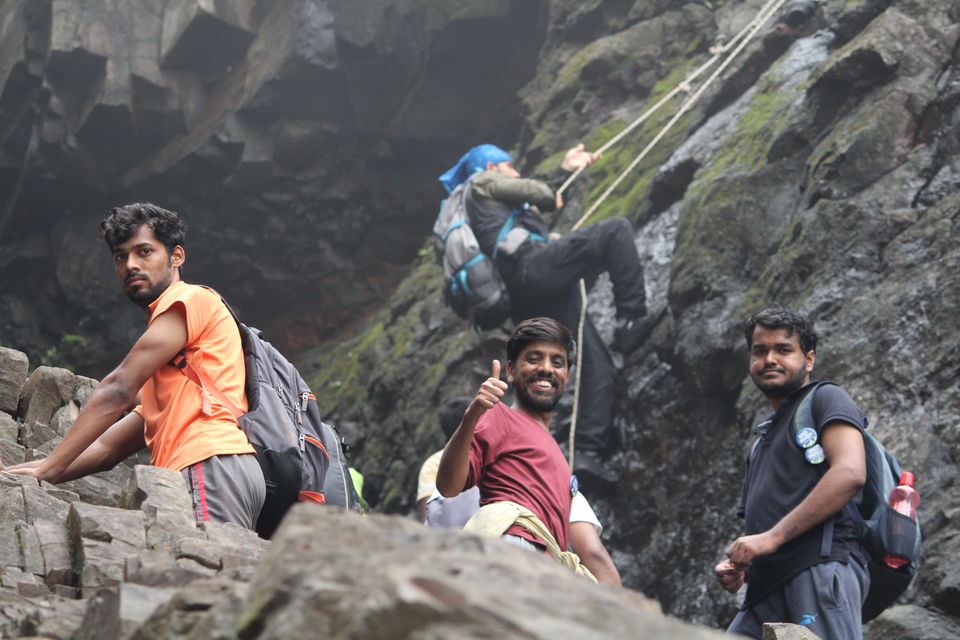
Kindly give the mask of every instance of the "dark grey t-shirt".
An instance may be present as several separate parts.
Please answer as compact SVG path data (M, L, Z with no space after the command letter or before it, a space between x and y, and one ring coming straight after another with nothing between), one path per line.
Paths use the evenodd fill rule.
M768 418L771 423L748 464L739 513L745 520L745 535L766 532L803 500L826 472L828 463L812 464L805 458L803 449L796 443L792 425L799 402L814 387L812 382L788 397L778 411ZM848 562L851 550L864 557L855 534L853 519L845 509L834 516L832 541L828 555L821 554L824 522L785 544L773 554L756 558L747 571L748 587L744 607L750 606L807 568L828 561ZM854 401L844 390L833 384L825 384L818 389L811 406L813 420L818 442L824 425L839 420L864 430L866 419Z

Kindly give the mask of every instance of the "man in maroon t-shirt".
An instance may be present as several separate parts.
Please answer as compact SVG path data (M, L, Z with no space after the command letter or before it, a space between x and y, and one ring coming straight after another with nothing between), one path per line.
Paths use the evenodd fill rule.
M561 323L549 318L533 318L519 323L507 344L507 382L500 380L500 362L494 359L490 378L484 381L468 407L458 428L446 446L437 475L437 488L443 496L452 497L475 485L479 487L481 506L504 502L512 502L528 509L545 525L563 552L568 548L568 528L571 499L571 474L568 464L549 430L552 413L564 390L574 343L570 333ZM526 528L515 524L507 529L503 538L520 546L543 549L545 542ZM512 408L499 403L508 388L508 382L512 384L516 399Z

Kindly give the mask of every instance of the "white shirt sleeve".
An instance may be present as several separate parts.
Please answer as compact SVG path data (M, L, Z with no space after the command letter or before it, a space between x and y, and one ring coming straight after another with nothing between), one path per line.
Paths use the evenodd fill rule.
M603 528L589 503L584 496L582 492L578 492L573 498L571 503L570 518L570 522L588 522L594 525L597 531L598 536L602 534Z

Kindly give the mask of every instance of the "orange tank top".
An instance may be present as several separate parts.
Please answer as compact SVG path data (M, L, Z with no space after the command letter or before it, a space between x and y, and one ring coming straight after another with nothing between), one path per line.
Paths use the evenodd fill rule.
M202 414L202 390L176 367L163 365L141 388L141 405L135 409L145 420L145 441L150 450L152 464L178 471L190 465L216 455L255 453L231 412L211 394L212 416ZM244 391L245 373L239 329L217 293L198 286L175 281L150 307L150 323L165 312L181 313L186 320L187 338L184 348L185 356L192 366L204 372L223 394L242 410L248 410Z

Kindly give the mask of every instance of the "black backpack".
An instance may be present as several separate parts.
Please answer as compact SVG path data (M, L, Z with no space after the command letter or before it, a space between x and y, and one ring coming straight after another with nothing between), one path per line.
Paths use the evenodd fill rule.
M510 303L507 288L493 260L481 251L479 244L470 226L466 202L471 184L469 180L455 188L448 198L442 201L439 214L433 227L434 245L438 261L443 269L444 285L444 297L448 305L461 317L469 320L480 329L487 330L499 327L510 317Z
M919 517L915 520L897 512L889 504L889 496L898 483L902 470L896 458L867 431L863 431L866 462L866 481L859 495L845 507L855 522L859 539L869 556L870 588L862 608L862 622L868 622L892 605L907 588L919 568L921 551L921 536ZM793 441L800 450L796 435L806 428L815 429L812 413L812 402L817 389L832 382L818 382L799 403L793 422ZM908 559L904 566L894 570L884 562L884 556L890 554ZM832 518L824 528L824 541L821 548L828 552L832 530ZM754 444L751 454L752 459L759 443L759 438Z
M266 539L271 536L290 507L298 501L325 503L324 486L331 465L331 444L339 451L340 441L330 442L326 425L322 422L315 397L296 369L279 351L263 338L261 332L240 322L230 305L224 300L224 304L239 327L246 371L245 392L249 409L245 414L229 400L202 371L192 366L181 351L170 363L202 388L205 412L209 411L209 395L214 396L237 418L239 425L254 448L266 482L266 498L256 526L256 532Z

